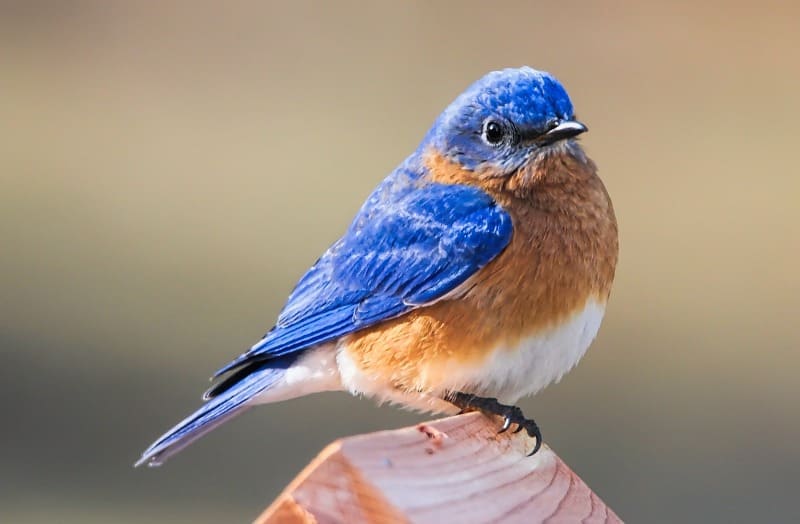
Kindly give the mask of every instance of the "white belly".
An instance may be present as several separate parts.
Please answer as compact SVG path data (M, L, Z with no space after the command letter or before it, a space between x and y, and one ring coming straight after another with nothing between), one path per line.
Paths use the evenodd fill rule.
M369 376L362 373L344 349L340 346L337 361L342 383L351 393L369 396L381 402L394 402L420 411L452 412L454 406L440 399L448 392L458 391L489 397L496 397L503 403L513 404L521 397L533 394L560 378L577 364L597 334L603 317L605 305L591 299L582 310L560 326L521 341L515 348L496 347L482 363L468 367L455 361L447 365L447 379L432 390L424 392L410 392L397 390L383 377Z
M561 325L521 341L516 347L497 347L481 366L458 373L453 376L453 386L461 387L463 391L483 396L497 397L502 402L513 404L521 397L536 393L552 382L557 382L563 375L574 367L582 357L597 334L604 314L605 305L590 299L583 310Z

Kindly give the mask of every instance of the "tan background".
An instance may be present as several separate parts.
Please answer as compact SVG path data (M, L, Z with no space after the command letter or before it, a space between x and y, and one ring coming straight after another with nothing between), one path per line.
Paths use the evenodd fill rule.
M800 9L797 2L707 3L444 2L273 6L267 3L53 2L4 3L0 15L0 378L4 400L0 438L0 520L7 522L239 522L253 518L316 451L336 436L409 424L421 417L334 393L261 408L213 433L159 470L132 470L130 465L149 441L196 406L208 373L251 344L269 327L295 280L340 233L374 185L413 149L439 111L467 85L490 69L527 64L553 72L567 85L582 120L592 129L583 142L600 167L620 219L622 248L617 281L601 336L581 365L560 384L522 405L540 421L548 441L622 517L632 522L784 522L800 520L797 491L800 460L798 401L800 190L796 144L800 119Z

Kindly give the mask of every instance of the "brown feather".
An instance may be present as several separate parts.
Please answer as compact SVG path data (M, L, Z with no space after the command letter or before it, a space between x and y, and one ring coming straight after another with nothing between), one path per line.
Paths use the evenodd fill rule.
M583 309L590 298L604 304L609 296L618 255L617 224L611 202L593 163L573 140L554 145L509 177L487 171L475 172L466 170L435 152L429 152L425 160L433 182L479 186L493 197L513 218L514 232L511 242L501 254L463 285L457 299L446 299L349 336L344 345L345 351L362 373L382 381L387 380L397 389L423 392L437 390L454 362L477 365L497 346L514 347L522 339L555 327Z

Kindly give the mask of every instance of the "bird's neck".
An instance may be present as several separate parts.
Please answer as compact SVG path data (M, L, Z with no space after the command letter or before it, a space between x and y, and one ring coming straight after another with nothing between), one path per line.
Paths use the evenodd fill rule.
M564 192L576 192L582 187L591 186L592 179L597 179L596 166L586 155L580 145L570 139L553 145L539 152L512 174L501 179L501 184L494 190L512 195L516 198L531 200L539 206L557 206L558 194Z
M596 166L575 141L567 140L551 146L539 152L513 173L500 175L488 168L475 171L469 170L434 150L427 151L423 157L423 164L427 172L427 179L432 182L470 185L479 187L495 198L501 205L518 204L520 200L543 210L557 210L561 208L574 206L576 198L583 200L600 200L602 205L610 204L608 197L598 176Z

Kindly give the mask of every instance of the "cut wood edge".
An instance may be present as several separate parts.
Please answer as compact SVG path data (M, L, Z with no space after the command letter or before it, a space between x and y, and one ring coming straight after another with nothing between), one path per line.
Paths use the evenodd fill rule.
M616 523L622 520L548 447L543 445L535 456L526 457L535 442L524 434L497 433L497 422L477 413L470 413L404 428L344 438L329 445L297 476L255 522L259 524L275 523L360 522L392 523L397 522L546 522Z

